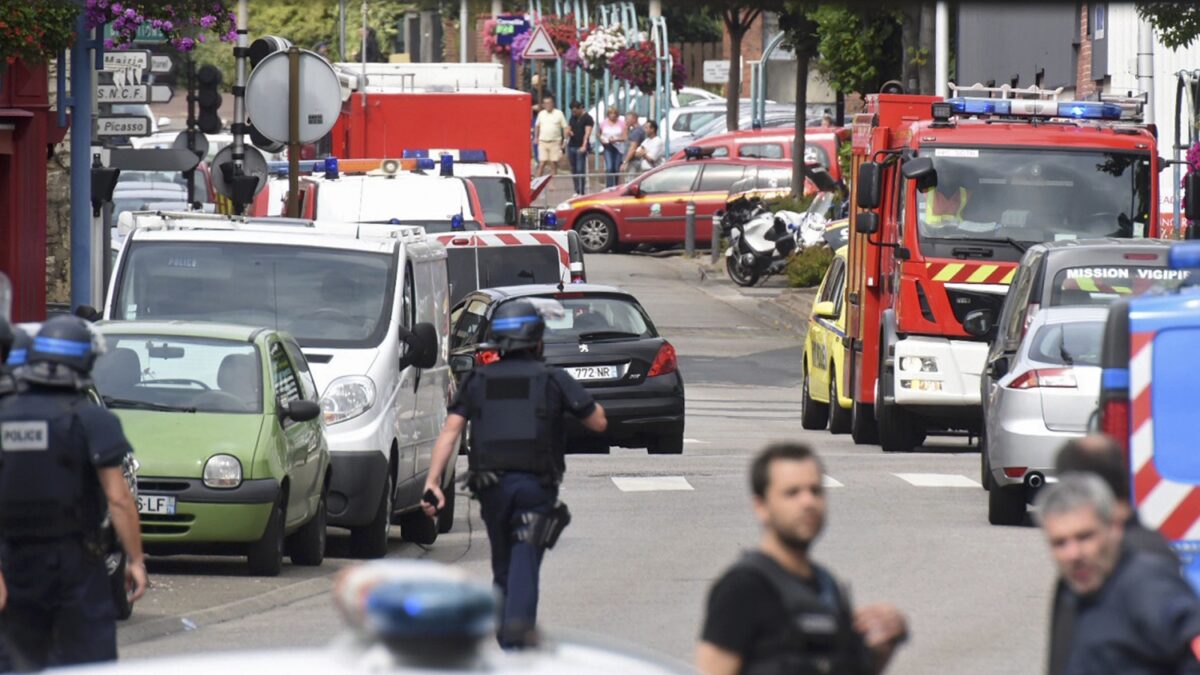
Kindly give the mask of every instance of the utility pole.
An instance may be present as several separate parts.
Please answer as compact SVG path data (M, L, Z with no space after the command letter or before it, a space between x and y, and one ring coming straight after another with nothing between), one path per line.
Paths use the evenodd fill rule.
M468 0L460 0L460 28L459 32L460 52L460 61L467 64L468 58L468 29L469 13Z
M948 0L937 0L935 18L935 68L936 94L944 98L948 97L949 93L948 83L949 51L949 9Z
M71 50L70 70L71 104L70 185L71 189L70 248L71 306L76 307L83 305L94 305L92 282L92 255L93 223L91 197L91 165L92 110L94 93L93 68L91 61L93 37L87 27L86 16L82 10L76 21L76 41Z
M1149 124L1155 124L1154 87L1154 46L1155 40L1152 26L1147 19L1143 18L1139 22L1137 66L1137 79L1140 91L1146 95L1146 103L1144 111L1144 123Z

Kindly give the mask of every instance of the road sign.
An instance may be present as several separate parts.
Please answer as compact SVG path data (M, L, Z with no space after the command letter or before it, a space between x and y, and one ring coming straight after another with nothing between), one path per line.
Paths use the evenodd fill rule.
M149 52L144 50L127 50L123 51L106 51L103 56L103 71L120 71L132 69L146 70L150 68L151 60Z
M707 84L723 84L727 83L730 69L730 64L729 60L705 60L703 63L703 82Z
M247 175L253 176L258 179L254 195L257 195L267 184L268 166L264 157L261 152L252 146L244 146L243 172ZM230 187L225 180L222 165L232 161L233 145L228 145L217 153L210 164L212 168L211 177L214 190L220 194L231 198Z
M109 167L125 170L138 171L157 171L168 172L185 171L193 169L198 165L199 159L194 152L173 148L139 149L114 148L110 150Z
M169 56L163 55L152 55L151 60L150 71L155 74L166 75L171 73L174 68L174 62Z
M194 133L194 138L193 143L194 147L194 151L202 160L206 155L209 148L209 142L205 134L197 130ZM188 145L188 131L184 130L177 135L171 147L181 149L187 149Z
M497 44L503 46L510 46L516 36L527 32L530 28L530 21L523 16L517 15L499 15L496 21L495 35Z
M97 102L101 104L124 103L147 103L150 99L150 87L146 85L97 85L96 89L97 95Z
M152 85L150 88L150 103L168 103L173 97L173 88L168 85Z
M258 131L269 139L283 143L288 142L289 120L289 52L278 51L264 58L252 72L246 87L246 111ZM332 128L342 108L340 80L330 63L314 52L302 50L299 56L299 82L300 129L298 143L311 143L325 136Z
M151 134L151 121L148 117L132 115L104 115L96 118L96 134L101 137L124 136L146 136Z
M154 28L148 23L142 23L138 28L134 40L134 44L161 44L167 42L166 36L159 30ZM110 39L115 37L110 23L104 26L104 37Z
M539 25L534 32L522 55L525 60L554 60L559 58L559 53L548 33L543 26Z

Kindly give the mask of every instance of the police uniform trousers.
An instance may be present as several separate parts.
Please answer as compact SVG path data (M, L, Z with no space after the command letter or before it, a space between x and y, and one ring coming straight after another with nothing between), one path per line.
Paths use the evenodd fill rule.
M117 659L116 636L116 614L104 561L88 553L79 539L68 538L59 540L0 544L0 561L8 591L8 602L0 617L0 629L8 656L18 672L40 670L46 667L109 661Z
M503 610L501 614L500 641L502 646L511 646L506 636L523 634L535 628L539 587L539 573L543 552L540 547L520 540L516 534L522 528L521 514L532 513L547 515L552 511L557 499L557 488L536 474L521 472L506 472L501 475L497 483L479 491L478 496L490 543L494 584L503 592Z

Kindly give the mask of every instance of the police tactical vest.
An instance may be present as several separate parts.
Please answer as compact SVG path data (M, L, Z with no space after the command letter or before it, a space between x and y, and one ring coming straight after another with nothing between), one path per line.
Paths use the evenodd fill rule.
M750 552L737 565L753 571L769 582L779 596L790 619L790 623L757 642L745 658L742 673L748 675L858 675L865 671L856 652L849 605L833 577L821 567L812 565L818 588L816 592L761 552Z
M90 467L85 450L86 440L80 431L76 410L81 405L90 404L84 396L18 395L5 398L0 404L0 538L8 540L53 539L74 536L91 536L99 527L101 510L97 501L98 489L88 482Z
M508 359L472 371L470 385L482 399L477 403L475 416L471 420L471 447L469 462L471 471L521 471L545 475L555 473L554 455L558 450L562 411L561 398L554 389L549 367L538 359Z

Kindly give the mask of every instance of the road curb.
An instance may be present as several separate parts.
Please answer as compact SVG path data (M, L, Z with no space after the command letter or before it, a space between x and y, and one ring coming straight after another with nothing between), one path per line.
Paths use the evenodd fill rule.
M118 646L127 646L249 616L329 592L333 583L332 575L303 581L280 588L275 589L247 598L189 613L185 616L165 617L118 629Z
M752 298L741 293L735 286L710 279L723 279L724 269L720 264L710 264L707 255L690 259L680 256L659 259L669 260L683 276L695 273L701 277L694 287L720 302L739 301L737 308L748 313L765 325L794 333L802 339L806 335L808 321L817 288L798 289L784 288L773 298L754 302Z

